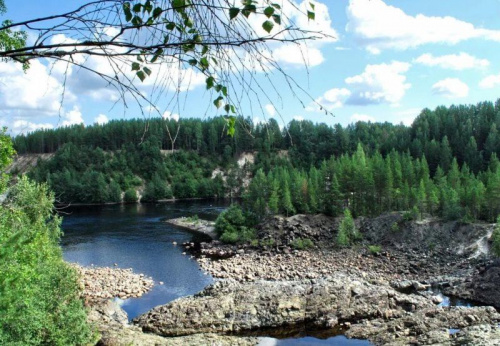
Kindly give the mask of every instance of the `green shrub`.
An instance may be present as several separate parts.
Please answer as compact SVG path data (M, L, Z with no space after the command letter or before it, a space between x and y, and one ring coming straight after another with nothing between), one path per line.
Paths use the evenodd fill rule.
M60 227L61 219L53 213L54 195L48 193L47 185L39 185L29 182L25 176L10 191L6 205L0 207L0 345L85 345L95 342L93 333L87 322L87 316L80 295L76 271L63 261L61 249L59 245L61 233Z
M127 203L134 203L138 201L138 196L136 190L132 188L125 190L124 198L124 202Z
M199 219L198 215L194 215L194 216L187 217L186 220L186 221L191 223L198 224L200 220Z
M400 230L399 226L397 222L394 222L391 226L391 232L394 233L398 233Z
M368 248L369 252L374 255L378 255L381 251L381 246L377 245L369 245Z
M252 226L251 218L244 214L239 205L233 204L226 210L220 214L215 223L215 232L219 235L222 242L231 244L238 243L244 243L249 242L256 238L256 233Z
M266 247L270 247L274 246L275 242L276 241L272 238L267 239L263 240L260 243L261 246Z
M337 236L337 244L343 247L352 245L356 241L362 239L362 236L355 226L350 210L346 209L344 212L344 218L341 223L339 229Z
M492 237L492 250L493 254L497 257L500 257L500 215L497 219L497 223L493 232Z
M311 239L305 238L297 238L291 244L293 248L299 250L303 250L311 248L315 245L314 244Z

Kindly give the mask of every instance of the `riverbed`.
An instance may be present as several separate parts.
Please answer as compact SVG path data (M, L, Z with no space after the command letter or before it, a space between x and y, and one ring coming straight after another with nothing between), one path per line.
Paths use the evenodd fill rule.
M165 304L180 297L194 294L215 281L212 277L203 272L195 259L184 253L181 243L206 240L203 236L167 224L164 220L185 216L197 215L201 218L214 221L218 214L229 205L225 201L190 201L168 203L116 205L70 208L62 210L64 235L61 243L65 260L85 266L98 266L124 268L132 268L135 273L142 273L154 279L155 285L151 291L139 298L132 298L118 301L127 314L130 320L159 305ZM260 345L341 345L372 345L366 340L350 340L342 336L334 336L321 339L302 334L280 340L273 338L263 338Z

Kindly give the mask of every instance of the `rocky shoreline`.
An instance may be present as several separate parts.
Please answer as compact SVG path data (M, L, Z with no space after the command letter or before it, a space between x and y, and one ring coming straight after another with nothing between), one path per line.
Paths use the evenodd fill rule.
M153 309L134 320L134 324L112 324L113 328L101 327L105 340L111 340L110 345L132 344L185 345L205 344L230 345L258 345L261 336L282 337L294 337L300 330L302 335L316 334L327 337L341 333L349 338L368 340L376 345L500 345L500 314L493 306L439 306L444 299L430 288L439 286L439 292L479 301L480 305L498 305L500 301L499 279L500 263L490 260L484 253L478 257L474 239L488 235L492 225L469 225L457 223L421 222L407 222L395 213L371 220L367 219L356 220L356 224L365 237L365 243L350 249L340 249L331 247L338 221L322 216L295 216L291 218L275 218L258 230L259 245L228 246L215 241L200 244L186 243L184 248L197 256L201 269L219 280L194 296L184 297ZM305 236L314 241L314 247L306 252L292 248L294 239ZM375 252L368 250L368 244L382 244L382 251ZM191 228L199 225L187 225L185 219L176 225ZM393 233L387 234L387 227L391 227ZM421 242L429 236L431 241Z
M130 269L124 269L104 267L83 267L76 264L72 264L79 274L81 286L83 290L83 296L88 304L113 298L128 299L128 298L139 297L148 292L154 285L152 278L147 277L143 274L136 274Z

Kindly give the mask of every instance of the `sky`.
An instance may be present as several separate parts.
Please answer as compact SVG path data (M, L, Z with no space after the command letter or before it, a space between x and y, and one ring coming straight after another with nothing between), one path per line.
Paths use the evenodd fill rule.
M500 96L500 0L418 0L324 0L315 2L316 20L312 23L297 17L297 25L329 34L331 38L297 46L272 46L272 53L274 58L305 92L299 92L299 100L275 70L271 75L275 88L271 88L264 75L260 74L257 78L266 87L260 95L250 97L237 112L261 123L274 116L283 125L294 119L345 125L358 121L403 123L409 125L424 107L432 109L440 105L473 104L483 101L496 101ZM65 80L66 69L40 61L34 61L26 73L14 63L0 62L0 125L7 126L13 134L32 131L39 128L51 128L81 123L88 125L107 122L113 119L127 119L144 116L132 101L125 108L112 90L96 77L72 69ZM222 114L211 105L212 96L205 89L205 79L202 75L189 71L169 70L171 74L189 75L189 83L183 86L178 103L173 105L165 100L171 97L173 88L168 87L169 93L157 102L159 114L168 117L210 117ZM9 12L4 16L16 21L58 13L72 8L82 1L30 0L5 0ZM152 84L147 82L141 87L146 96L151 92ZM90 64L106 69L102 61L89 60ZM320 104L332 114L320 110L316 103ZM305 8L309 2L296 2ZM146 115L155 116L147 110Z

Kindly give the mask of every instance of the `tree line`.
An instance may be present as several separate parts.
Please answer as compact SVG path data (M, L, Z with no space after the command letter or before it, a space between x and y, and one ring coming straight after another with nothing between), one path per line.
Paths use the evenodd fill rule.
M408 218L418 218L428 215L438 216L450 220L474 220L479 219L494 221L500 212L500 167L498 157L493 152L488 168L476 175L465 163L460 167L456 158L452 159L447 173L439 164L433 177L425 155L421 158L413 158L409 152L399 153L393 149L385 158L378 150L367 156L360 142L354 154L346 154L323 161L319 168L312 166L307 170L295 167L290 163L276 166L266 173L262 168L257 171L246 192L244 207L260 218L275 214L293 215L299 213L322 213L332 216L341 215L346 208L350 209L355 217L364 216L374 216L391 211L409 211Z
M203 156L222 156L229 157L250 151L256 151L265 153L287 150L295 166L306 168L312 165L318 166L333 155L337 157L346 153L351 154L355 152L359 142L363 143L366 153L371 154L378 150L385 158L393 149L399 152L409 151L413 158L421 158L425 155L428 162L431 175L435 175L438 164L447 173L454 157L460 166L465 162L475 174L487 168L492 154L500 155L500 99L495 102L482 102L475 105L441 106L434 110L424 109L410 127L400 124L359 122L343 127L339 124L332 126L305 121L292 120L285 128L280 128L279 124L273 117L266 123L253 123L251 118L237 118L234 136L227 136L227 121L221 117L203 119L193 118L182 119L178 121L158 118L146 119L115 120L103 125L94 124L90 126L76 125L54 129L45 129L17 136L13 139L15 149L19 154L32 153L54 153L66 144L71 143L79 147L100 148L105 151L115 151L130 143L139 143L153 136L159 141L160 149L165 150L179 149L194 151Z

